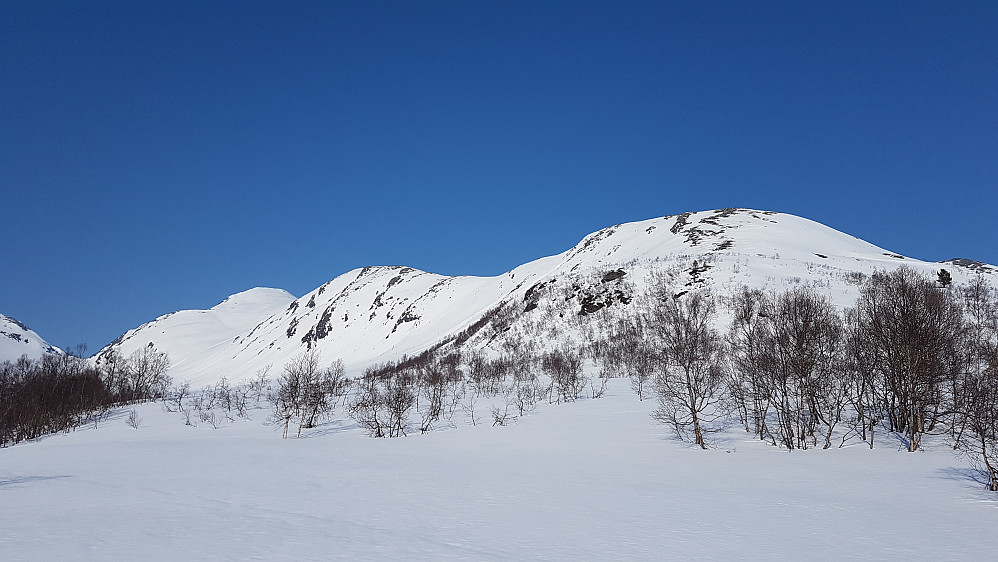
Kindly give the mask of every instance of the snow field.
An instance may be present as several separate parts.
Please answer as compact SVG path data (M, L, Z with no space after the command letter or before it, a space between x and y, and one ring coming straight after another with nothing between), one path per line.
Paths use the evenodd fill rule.
M558 405L539 404L534 412L505 427L493 427L484 401L481 424L473 427L457 417L451 428L394 439L371 439L339 410L331 421L294 439L281 440L279 426L265 425L266 410L253 410L250 421L238 419L219 428L185 426L181 414L164 412L160 403L135 407L143 422L137 430L125 424L129 409L119 410L96 430L88 428L0 450L0 550L5 560L208 559L312 560L439 559L507 560L512 559L765 559L984 560L998 552L998 499L972 478L965 460L954 456L942 442L929 441L926 452L903 453L885 432L874 451L862 443L840 449L789 452L748 439L737 427L717 436L714 450L702 451L680 442L650 418L654 400L639 402L624 379L611 379L606 397Z

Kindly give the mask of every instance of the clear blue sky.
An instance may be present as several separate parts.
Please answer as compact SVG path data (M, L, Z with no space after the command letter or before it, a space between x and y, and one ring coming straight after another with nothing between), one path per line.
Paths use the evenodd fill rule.
M0 244L0 312L20 319L55 345L88 344L92 353L129 328L176 309L211 307L229 294L256 286L283 287L298 296L357 266L398 263L444 274L495 275L532 259L566 250L587 233L612 224L687 211L739 206L800 214L902 254L928 260L967 257L998 264L998 2L496 2L182 2L0 2L0 184L3 240Z

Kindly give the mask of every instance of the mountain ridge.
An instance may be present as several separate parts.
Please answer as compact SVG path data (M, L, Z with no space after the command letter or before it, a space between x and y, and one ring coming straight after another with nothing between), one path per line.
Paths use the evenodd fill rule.
M858 282L876 270L891 270L904 263L930 275L941 265L902 256L808 219L772 211L730 208L686 213L614 225L586 235L578 244L559 254L539 258L496 276L445 276L401 265L360 267L337 276L297 299L282 289L253 289L233 295L207 311L181 311L165 315L127 332L94 355L98 364L112 349L126 355L147 344L171 355L173 377L207 384L223 376L231 380L243 380L269 365L278 367L300 352L316 348L326 361L341 357L354 375L372 364L389 361L452 342L477 323L491 327L489 335L469 334L459 343L490 353L518 338L525 339L538 323L549 323L548 329L571 333L588 330L566 315L586 316L626 308L634 295L640 293L652 271L669 270L679 286L705 286L722 295L743 285L770 290L807 283L827 294L838 307L849 306L858 294ZM994 274L994 266L957 258L948 262L957 284L976 274Z

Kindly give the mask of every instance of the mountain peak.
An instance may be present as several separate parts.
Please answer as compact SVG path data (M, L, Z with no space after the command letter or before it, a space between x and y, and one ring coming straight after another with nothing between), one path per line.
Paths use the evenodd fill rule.
M180 311L134 329L99 353L98 357L113 348L125 354L150 343L171 355L173 377L207 384L223 376L233 380L249 377L268 364L281 365L304 350L317 349L326 361L341 358L355 375L368 366L444 345L491 352L527 341L544 341L541 333L558 333L578 340L585 331L603 329L590 318L625 313L653 275L668 275L679 291L702 286L723 296L744 286L777 290L804 284L826 293L838 307L852 306L862 280L876 271L891 270L903 263L932 276L940 266L905 257L805 218L771 211L731 208L679 214L611 226L590 234L561 254L537 259L496 277L444 276L401 265L361 267L336 277L298 299L279 289L257 288L235 294L208 311ZM950 260L955 283L982 271L992 272L991 266L967 260Z

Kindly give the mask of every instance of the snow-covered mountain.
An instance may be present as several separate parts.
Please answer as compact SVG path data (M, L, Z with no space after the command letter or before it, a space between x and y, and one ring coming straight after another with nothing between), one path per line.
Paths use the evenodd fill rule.
M62 354L63 350L51 345L24 324L13 318L0 314L0 362L7 361L14 361L26 354L30 359L39 359L46 354Z
M347 272L297 299L283 290L255 289L234 295L210 310L171 313L130 331L96 354L98 363L112 348L125 355L149 343L171 355L173 378L207 384L224 376L231 380L246 379L268 364L278 367L303 350L317 348L324 360L342 359L353 374L372 364L415 354L440 344L467 349L496 350L546 334L579 341L582 333L598 333L607 315L624 313L652 275L667 275L679 292L693 286L706 286L723 296L743 286L778 290L797 285L808 285L828 295L840 307L853 305L863 280L876 270L891 270L903 264L933 276L944 266L958 285L976 274L994 275L998 268L969 260L951 260L942 264L907 258L815 222L788 214L744 209L725 209L682 214L612 226L591 234L566 252L532 261L497 277L447 277L402 266L368 267Z
M169 353L174 373L186 373L214 369L216 362L224 360L226 354L218 352L228 349L246 333L263 320L280 313L296 299L293 295L281 289L255 288L229 296L222 302L207 310L185 310L166 314L125 333L94 356L99 362L112 348L127 355L144 346L151 344L158 349Z

